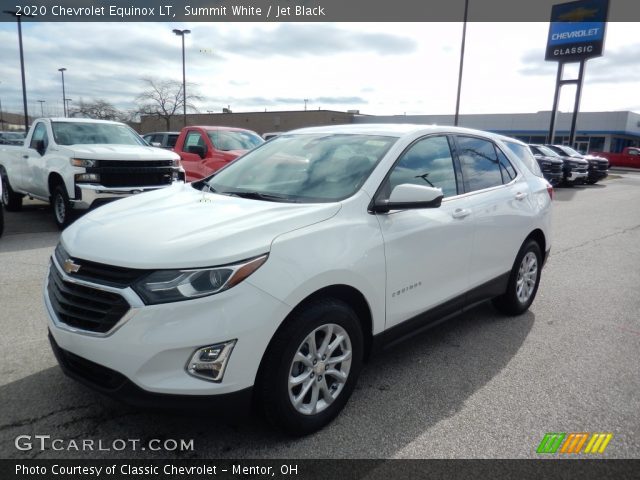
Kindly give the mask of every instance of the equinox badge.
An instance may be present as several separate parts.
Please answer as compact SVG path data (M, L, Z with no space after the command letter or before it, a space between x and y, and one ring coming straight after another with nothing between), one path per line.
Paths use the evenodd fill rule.
M63 269L67 274L76 273L80 270L81 266L75 263L70 259L66 259L63 266Z

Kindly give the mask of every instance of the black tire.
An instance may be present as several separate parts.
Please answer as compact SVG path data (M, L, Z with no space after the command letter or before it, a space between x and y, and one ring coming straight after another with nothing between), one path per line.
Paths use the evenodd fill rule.
M23 195L16 193L12 190L7 177L3 171L1 180L2 182L2 201L7 211L20 211L22 207L22 203Z
M51 198L51 206L53 213L53 217L56 224L61 231L73 221L73 214L66 188L61 184L57 184L54 189Z
M493 304L499 311L508 315L519 315L525 312L530 306L535 298L539 284L541 276L543 257L539 244L533 240L528 240L521 248L515 260L509 277L507 291L502 295L493 299ZM523 261L530 253L535 255L536 263L536 276L533 284L533 288L527 298L523 301L523 294L519 295L518 283L519 279L521 266L523 266Z
M598 180L587 180L586 183L590 185L592 185L596 184Z
M4 212L2 208L2 205L0 205L0 237L2 236L4 229Z
M327 298L314 301L294 312L276 333L271 341L263 359L256 383L256 404L271 424L293 435L306 435L321 429L335 418L346 404L353 391L362 366L364 349L362 328L356 314L347 304L337 299ZM348 348L343 349L343 344L331 353L327 362L319 355L312 366L307 366L294 362L295 355L308 344L304 343L315 330L319 332L313 336L320 341L325 328L334 328L331 338L337 339L335 332L340 329L347 333L351 349L350 367L345 367L346 361L329 366L329 360L339 358ZM307 382L299 384L300 390L295 391L296 387L292 387L291 395L302 395L302 405L298 408L304 408L304 400L309 398L309 405L313 402L313 389L319 389L317 404L320 411L316 413L303 413L294 407L293 401L290 397L289 382L290 373L295 369L301 367L300 375L308 374L312 384L306 395L301 393ZM346 381L340 382L330 372L323 375L320 371L329 372L331 368L348 368ZM326 394L322 390L323 381L327 393L337 392L332 402L325 402ZM309 358L314 358L310 351Z

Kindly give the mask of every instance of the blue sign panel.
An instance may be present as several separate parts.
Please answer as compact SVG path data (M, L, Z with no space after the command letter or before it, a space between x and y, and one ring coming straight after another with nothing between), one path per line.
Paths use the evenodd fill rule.
M582 60L602 55L608 10L609 0L581 0L553 6L545 59L548 60L565 62Z

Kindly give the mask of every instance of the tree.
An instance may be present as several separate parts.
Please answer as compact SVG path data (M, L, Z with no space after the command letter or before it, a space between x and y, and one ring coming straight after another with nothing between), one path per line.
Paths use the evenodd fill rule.
M102 99L97 99L92 101L86 102L81 99L78 105L70 109L69 116L74 117L88 118L106 120L116 120L120 121L126 117L126 113L117 109L114 105L107 101Z
M145 90L136 97L140 114L155 116L165 120L167 130L170 130L170 121L173 116L182 114L183 110L183 96L182 83L174 80L166 79L158 79L148 77L141 79L145 86ZM195 84L187 83L187 101L186 105L188 111L199 112L193 102L196 101L202 101L203 98L197 93Z

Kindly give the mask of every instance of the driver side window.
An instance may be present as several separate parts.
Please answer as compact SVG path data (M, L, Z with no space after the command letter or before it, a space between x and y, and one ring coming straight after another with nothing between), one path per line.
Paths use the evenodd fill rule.
M38 149L38 142L42 141L45 152L49 143L45 123L38 123L35 128L32 136L30 144L30 148L34 149Z
M419 140L407 149L393 168L384 190L387 197L396 186L402 184L411 184L441 188L445 198L457 195L456 177L449 143L446 136L433 136Z

